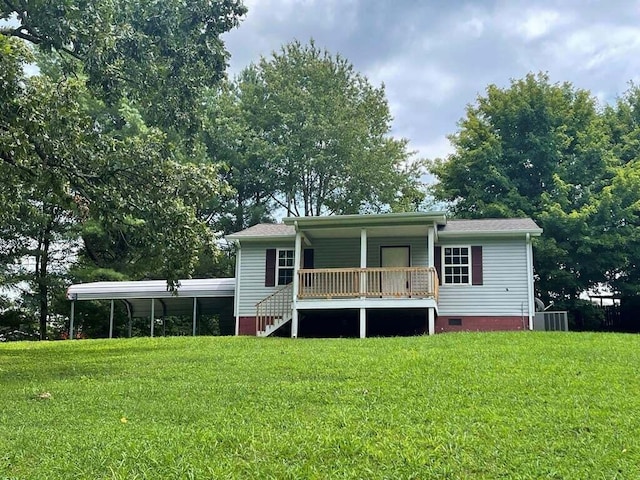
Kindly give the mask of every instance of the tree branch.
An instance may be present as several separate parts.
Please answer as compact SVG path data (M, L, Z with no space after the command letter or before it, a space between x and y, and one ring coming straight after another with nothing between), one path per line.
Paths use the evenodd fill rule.
M28 28L22 25L15 29L0 29L0 34L17 37L27 41L35 45L39 45L43 43L50 45L57 51L63 52L83 62L85 58L75 51L61 45L49 38L38 36L32 33Z
M21 170L26 173L33 178L34 177L36 177L36 174L31 170L21 165L17 164L15 160L7 155L3 152L0 152L0 159L9 164Z

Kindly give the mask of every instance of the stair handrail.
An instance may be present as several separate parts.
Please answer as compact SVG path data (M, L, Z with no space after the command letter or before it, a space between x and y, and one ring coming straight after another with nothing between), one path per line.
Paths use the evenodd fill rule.
M293 284L288 284L266 297L256 304L256 334L266 331L268 326L274 325L280 320L284 320L287 314L291 312L291 303L293 300Z

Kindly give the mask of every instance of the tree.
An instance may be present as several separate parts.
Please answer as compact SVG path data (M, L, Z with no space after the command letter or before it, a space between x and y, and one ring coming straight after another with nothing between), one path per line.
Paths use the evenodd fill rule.
M605 253L610 265L606 272L608 283L614 292L626 297L636 296L640 295L640 87L632 84L629 90L613 105L606 108L604 114L610 140L610 148L615 160L615 164L610 181L604 188L600 196L597 211L597 220L602 232L602 249Z
M111 269L114 265L104 261L106 252L112 252L119 246L138 258L124 257L121 271L134 277L162 276L172 284L177 279L189 275L198 261L198 255L212 239L212 234L199 216L207 201L222 191L215 168L182 162L171 152L171 143L160 129L146 126L135 108L122 99L114 111L91 95L81 77L53 79L43 75L25 77L21 68L31 58L21 42L0 35L0 49L7 54L0 57L0 79L2 102L0 112L0 197L5 206L0 213L0 256L5 264L15 264L26 256L35 258L35 269L26 277L22 271L15 271L6 281L15 282L29 278L37 295L41 339L45 337L52 289L58 269L54 269L54 251L59 250L68 264L78 250L73 246L84 236L85 251L96 266ZM94 238L99 231L109 239L100 252L95 247Z
M454 216L472 218L531 216L544 230L544 235L535 245L535 265L538 293L545 299L574 298L582 291L606 281L607 260L598 254L603 243L594 228L599 193L610 180L614 163L609 147L609 137L595 100L587 91L574 88L571 84L551 84L547 75L528 75L524 79L512 81L510 87L503 89L491 84L475 104L468 106L466 117L460 121L459 131L449 137L456 151L447 158L432 161L429 168L439 181L434 187L435 198L449 203Z
M146 120L154 125L183 125L187 130L196 131L199 123L198 115L203 86L213 87L222 79L228 56L219 35L238 25L239 19L247 11L240 0L194 0L187 2L181 0L143 1L122 0L91 2L80 0L64 0L29 2L18 0L4 0L0 5L0 20L11 19L10 23L0 29L0 35L16 37L35 45L43 51L59 55L67 72L76 72L79 63L88 80L87 84L97 96L113 105L123 98L135 103L146 115Z
M206 117L204 132L204 139L212 164L224 164L223 178L228 184L233 186L233 195L227 198L218 212L220 216L217 221L224 233L236 232L254 224L273 221L271 214L275 209L272 197L275 186L274 178L268 173L269 144L252 129L252 124L256 122L252 115L253 108L245 103L252 97L248 94L244 95L233 84L224 84L216 94L211 94L207 100ZM246 70L241 75L243 87L247 90L251 89L256 77Z
M224 143L211 142L210 151L217 162L223 159L230 165L229 180L238 192L236 224L257 219L265 210L253 210L249 216L243 206L251 198L256 199L261 207L268 207L270 201L290 215L346 214L404 205L399 200L405 192L414 196L419 194L417 169L406 169L405 165L412 160L405 141L390 138L391 118L383 87L375 88L343 57L318 49L312 41L308 46L295 41L268 58L262 58L259 63L248 67L216 101L218 110L210 115L211 138Z
M86 279L137 278L167 278L170 284L194 271L202 252L215 250L208 225L211 210L227 192L215 166L202 164L203 149L199 141L203 95L223 78L228 56L219 35L235 26L246 10L239 0L196 1L166 0L91 2L72 0L29 2L8 0L0 3L0 98L0 201L6 206L0 213L0 255L5 266L1 271L8 283L29 277L39 299L40 331L44 339L54 276L54 249L61 248L68 264L79 261L74 271ZM35 60L26 43L35 48L42 74L27 78L22 68ZM24 255L36 258L35 272L22 272L15 266Z

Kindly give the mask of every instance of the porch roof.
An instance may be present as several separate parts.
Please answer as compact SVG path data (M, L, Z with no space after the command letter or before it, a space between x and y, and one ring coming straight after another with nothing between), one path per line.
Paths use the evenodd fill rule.
M306 237L346 237L359 236L361 228L366 228L370 236L395 235L418 236L427 234L427 227L435 225L442 225L446 223L446 215L442 212L409 212L407 213L340 215L312 217L285 217L282 224L258 224L236 233L225 236L229 240L243 240L290 239L295 238L296 229L304 231Z
M367 228L369 236L422 236L427 234L428 226L438 226L438 235L445 237L464 237L509 236L529 234L538 237L543 231L529 218L454 220L447 220L444 212L409 212L407 213L345 215L313 217L286 217L280 224L258 224L236 233L226 236L230 240L259 240L284 239L291 240L295 238L296 228L304 233L307 238L348 237L359 236L361 228Z

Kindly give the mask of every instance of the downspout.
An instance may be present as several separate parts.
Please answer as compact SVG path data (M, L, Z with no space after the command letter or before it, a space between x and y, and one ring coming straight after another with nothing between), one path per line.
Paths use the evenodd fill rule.
M530 233L526 233L526 250L527 272L528 313L528 324L529 330L533 330L534 312L534 288L533 281L534 283L533 272L533 257L532 250L531 237Z

